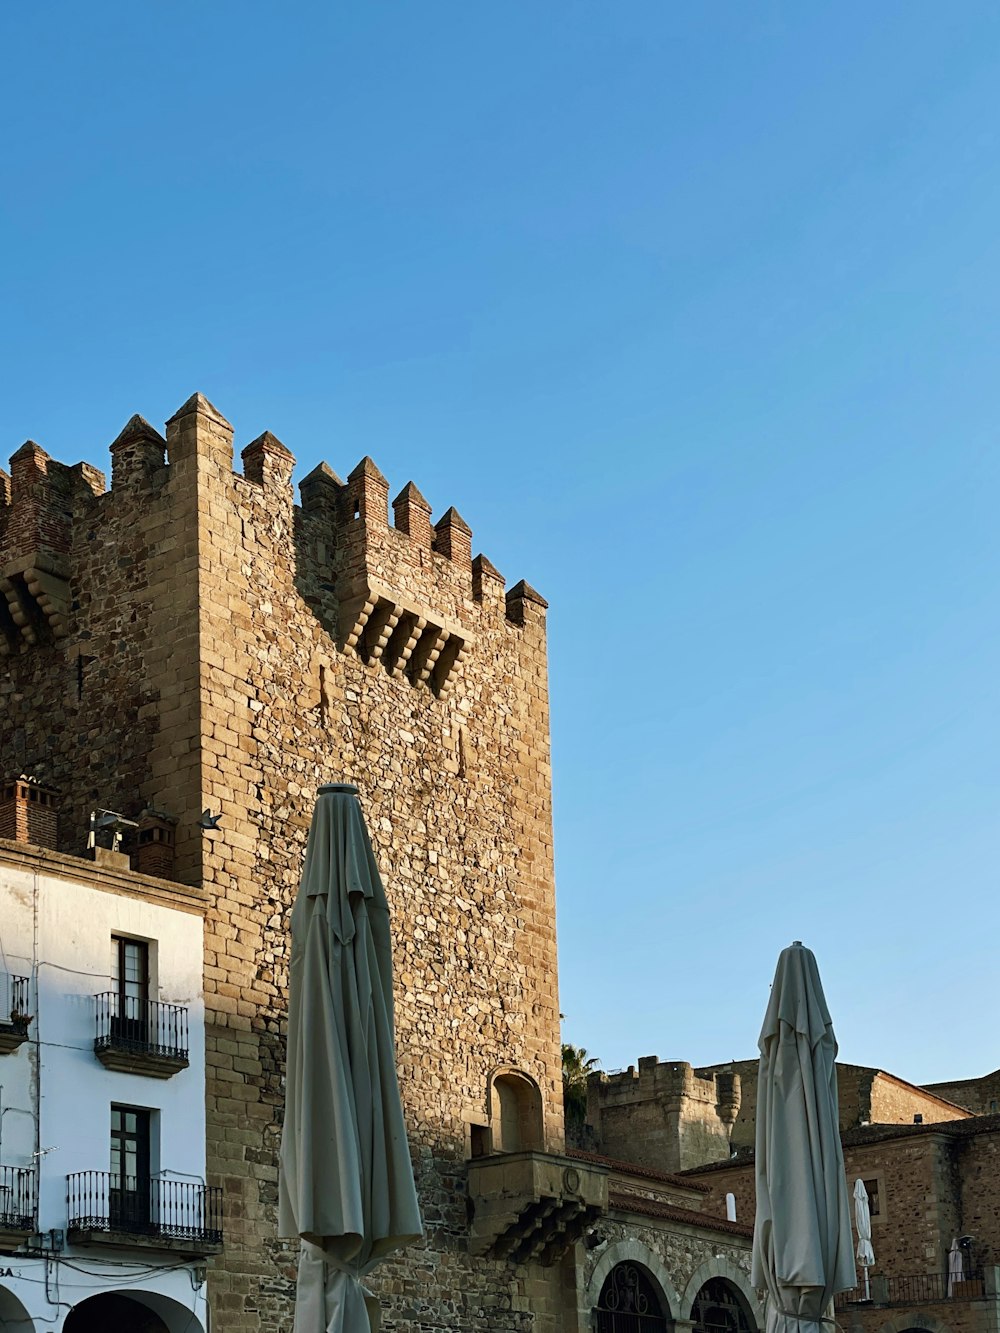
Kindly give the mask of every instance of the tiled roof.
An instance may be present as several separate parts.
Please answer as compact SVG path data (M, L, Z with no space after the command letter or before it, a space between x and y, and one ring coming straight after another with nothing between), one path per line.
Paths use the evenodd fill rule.
M620 1210L682 1223L749 1238L753 1236L753 1228L750 1224L734 1222L707 1214L631 1195L611 1192L608 1197L610 1207Z
M693 1180L686 1179L678 1174L665 1172L639 1164L633 1163L578 1149L570 1149L566 1152L568 1157L603 1165L621 1172L662 1182L686 1189L706 1193L710 1193L710 1187Z

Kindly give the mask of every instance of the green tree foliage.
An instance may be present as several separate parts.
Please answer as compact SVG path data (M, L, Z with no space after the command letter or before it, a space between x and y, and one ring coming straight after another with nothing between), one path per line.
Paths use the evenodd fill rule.
M561 1048L564 1107L567 1128L579 1128L584 1125L586 1114L587 1084L588 1075L596 1070L600 1062L596 1057L590 1057L586 1049L569 1043L563 1043Z

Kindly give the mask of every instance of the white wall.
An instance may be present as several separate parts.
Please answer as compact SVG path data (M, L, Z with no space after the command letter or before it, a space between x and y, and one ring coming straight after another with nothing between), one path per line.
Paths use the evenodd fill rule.
M153 1145L152 1169L174 1178L203 1181L205 1169L204 1007L202 990L203 920L198 914L100 887L100 869L88 866L81 879L6 861L0 848L0 969L32 978L32 1020L28 1039L15 1054L0 1055L0 1165L29 1166L37 1144L43 1149L39 1188L39 1231L67 1227L66 1176L74 1172L110 1170L110 1106L115 1103L146 1107L158 1113L159 1143ZM188 1008L189 1066L165 1080L105 1070L95 1055L95 994L111 990L111 935L122 934L150 941L151 999ZM58 1277L59 1299L70 1306L99 1290L124 1288L135 1275L134 1289L158 1294L163 1307L198 1313L192 1331L204 1325L204 1292L192 1285L193 1264L178 1269L178 1255L147 1249L132 1251L93 1248L64 1252L76 1268L57 1261L50 1269L50 1285ZM45 1299L44 1260L7 1254L0 1257L0 1270L13 1269L11 1277L0 1275L0 1288L15 1294L44 1328L60 1327L67 1310L56 1313ZM174 1271L149 1274L157 1264ZM108 1269L108 1260L120 1261L121 1270Z
M159 1110L159 1145L154 1142L152 1168L203 1180L205 1167L204 1009L202 995L203 922L200 916L70 882L42 879L39 886L39 941L37 1038L41 1051L41 1148L53 1148L42 1164L39 1228L65 1225L65 1175L84 1170L108 1171L110 1164L110 1107L113 1102ZM189 1009L189 1067L166 1080L105 1070L94 1055L95 995L110 990L111 934L125 934L155 942L157 988L149 998L184 1005Z

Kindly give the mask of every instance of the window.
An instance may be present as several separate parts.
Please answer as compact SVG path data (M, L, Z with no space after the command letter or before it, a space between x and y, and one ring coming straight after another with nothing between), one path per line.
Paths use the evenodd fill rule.
M115 1003L115 1012L112 1018L112 1034L119 1039L140 1042L147 1041L149 984L149 948L145 941L112 935L111 979Z
M751 1333L753 1325L741 1296L732 1284L721 1278L712 1278L702 1287L695 1299L692 1314L695 1333Z
M635 1263L620 1263L612 1269L603 1285L595 1312L595 1323L598 1333L664 1333L669 1328L661 1300L648 1274Z
M150 1220L150 1115L147 1109L128 1106L112 1105L111 1110L109 1199L111 1229L134 1233L148 1228Z

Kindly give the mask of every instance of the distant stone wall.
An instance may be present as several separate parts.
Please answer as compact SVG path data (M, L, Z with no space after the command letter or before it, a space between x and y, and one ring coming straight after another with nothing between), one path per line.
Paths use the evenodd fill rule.
M920 1116L923 1123L938 1123L954 1121L967 1118L968 1112L933 1090L919 1088L895 1078L879 1070L872 1082L868 1120L873 1124L901 1124L914 1123L916 1117Z
M644 1057L622 1074L592 1074L588 1080L587 1121L600 1152L666 1171L675 1171L728 1156L730 1148L730 1133L740 1106L740 1078L730 1073L701 1073L685 1062L661 1062L655 1057Z
M977 1115L995 1114L1000 1112L1000 1069L982 1077L927 1085L926 1091L964 1108Z

